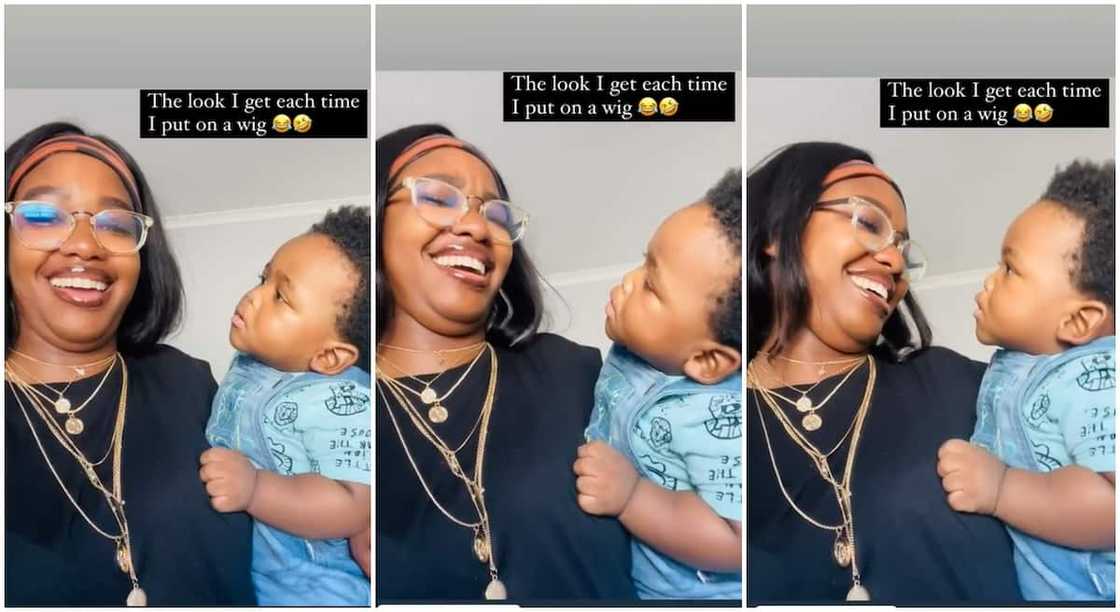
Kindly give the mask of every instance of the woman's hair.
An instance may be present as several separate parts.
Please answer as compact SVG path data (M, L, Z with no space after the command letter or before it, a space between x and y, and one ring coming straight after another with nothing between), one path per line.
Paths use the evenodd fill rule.
M358 359L355 365L369 373L370 369L370 213L369 207L343 206L336 210L328 212L322 220L312 226L310 232L323 235L330 239L344 255L349 263L357 273L358 279L350 299L340 309L336 322L336 328L340 335L359 349Z
M510 347L537 332L543 316L543 301L537 272L522 242L518 241L513 246L512 261L500 288L509 302L499 296L494 300L488 320L487 340L498 346ZM394 297L383 264L383 225L386 207L391 189L389 171L394 160L414 142L424 137L434 135L455 136L450 130L438 124L423 124L405 127L380 137L376 142L376 202L375 213L378 230L376 249L376 310L377 338L380 339L392 318L395 307ZM479 150L467 145L465 150L485 163L492 172L501 199L509 200L508 192L502 179L495 168Z
M747 217L748 221L746 256L748 305L748 360L761 350L774 327L778 329L778 348L807 323L809 303L809 287L803 266L801 236L815 205L822 193L824 177L837 166L850 160L874 161L867 152L839 143L806 142L790 145L772 153L750 172L746 180ZM890 316L882 329L878 351L882 357L901 362L913 352L929 347L931 341L930 328L913 294L908 292L903 302ZM780 245L774 259L764 252L769 244ZM778 282L772 284L772 273Z
M114 141L104 136L92 136L114 150L124 161L136 180L141 201L134 203L136 211L151 217L156 221L148 231L146 243L140 251L140 271L136 290L125 311L116 335L118 348L124 354L138 354L148 351L176 328L180 320L184 298L180 273L161 223L161 217L145 177L134 159ZM42 125L22 136L5 150L5 188L14 169L40 143L50 138L65 134L87 135L79 128L69 123L56 122ZM11 349L20 328L9 274L6 269L6 349ZM10 219L5 215L6 231L10 226Z

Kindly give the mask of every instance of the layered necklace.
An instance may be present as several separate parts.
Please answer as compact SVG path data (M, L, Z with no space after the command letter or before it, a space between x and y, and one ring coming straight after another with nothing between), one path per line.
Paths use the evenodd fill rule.
M446 370L440 372L433 378L428 381L406 374L404 369L382 356L378 360L389 365L405 377L422 385L422 389L418 391L393 378L400 390L412 394L428 407L427 416L432 423L439 424L445 422L450 415L443 403L459 386L471 372L485 351L485 342L477 344L457 349L448 349L431 352L437 355L441 367L446 363L444 354L457 353L473 350L479 351L459 378L446 392L441 395L433 388L434 383L441 377ZM405 352L425 352L382 344L380 347Z
M478 421L460 444L452 449L425 420L403 389L408 389L400 381L389 376L378 366L376 370L378 383L396 402L422 437L440 454L453 476L464 484L477 517L474 521L462 520L451 513L438 501L419 468L405 440L404 434L385 393L379 394L392 423L407 459L427 496L441 513L454 523L472 530L474 535L472 542L473 553L480 562L486 565L490 576L490 581L484 592L486 600L503 600L507 598L506 586L499 578L493 550L492 530L484 495L483 470L488 429L494 403L498 371L498 361L495 349L486 342L482 352L489 352L491 365L488 386ZM478 436L473 475L468 476L462 467L457 455L474 435L477 430Z
M31 381L44 387L56 397L52 398L33 386L28 386L29 390L35 394L41 399L52 406L56 413L67 417L64 426L66 432L73 436L79 435L84 429L85 423L76 415L87 406L99 392L111 373L117 360L117 355L115 354L97 361L79 365L61 366L40 360L19 351L11 350L10 352L34 363L56 367L65 367L73 370L75 378L69 380L61 390L57 390L47 383L37 380ZM75 380L85 376L88 369L97 369L107 367L100 382L88 398L75 408L72 402L65 395ZM26 379L33 379L25 369L17 365L14 361L9 359L8 367L15 369Z
M809 395L814 390L826 379L822 378L803 391L787 383L769 364L764 358L760 363L765 363L772 376L783 386L800 395L795 401L771 389L772 396L792 406L800 413L804 415L801 420L801 427L807 431L817 431L823 424L823 420L818 413L858 369L865 362L865 358L861 357L853 361L849 360L830 362L823 362L817 373L819 377L823 377L827 371L823 365L841 365L848 368L848 372L819 403L814 403ZM795 363L804 364L810 363L784 359Z
M778 404L774 397L782 397L772 390L765 387L760 377L758 361L754 361L748 366L747 377L748 383L754 390L756 408L776 480L781 492L789 505L800 517L815 527L834 532L833 559L841 567L851 568L852 586L847 595L847 601L870 601L870 593L862 583L858 565L851 491L853 468L865 420L869 411L876 378L876 367L872 357L868 356L860 360L866 360L869 369L867 385L852 424L836 446L826 453L817 448L802 432L797 429ZM816 520L798 506L785 487L765 422L759 398L765 403L793 442L808 456L820 476L832 489L840 511L841 519L840 524L829 524ZM829 458L843 443L850 434L851 438L841 480L837 480L829 463Z
M70 428L62 429L51 413L51 400L38 390L17 372L11 359L5 361L5 377L44 460L48 468L71 504L96 533L115 543L115 558L118 568L130 578L132 588L125 601L127 606L143 606L147 604L146 594L140 587L134 566L129 528L125 512L121 473L123 450L123 437L127 408L128 371L122 356L115 353L109 372L118 361L123 372L115 424L106 453L96 462L90 461L67 434L71 434ZM89 482L104 498L117 525L118 533L108 532L99 527L81 507L68 489L51 461L27 410L28 403L62 448L78 463ZM112 453L112 490L105 486L94 469L106 460ZM99 391L107 378L107 373L94 392L81 406L87 405Z

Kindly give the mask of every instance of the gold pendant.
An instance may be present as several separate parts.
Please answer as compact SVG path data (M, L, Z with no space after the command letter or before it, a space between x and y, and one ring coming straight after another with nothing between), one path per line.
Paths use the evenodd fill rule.
M437 402L436 404L431 407L428 412L428 417L431 422L437 424L445 422L448 418L449 414L446 408Z
M65 422L65 428L68 434L73 435L79 435L84 429L84 423L76 417L70 416Z
M71 408L71 402L67 399L60 396L54 403L54 408L58 414L65 414L69 412Z
M126 604L129 607L147 607L147 600L145 592L138 586L135 586L131 591L127 597Z
M485 598L488 600L503 600L507 599L507 592L503 583L495 577L490 582L485 591Z
M116 555L116 561L119 568L124 573L128 574L130 570L130 557L128 549L123 543L119 543L117 548Z
M474 540L473 545L473 549L476 556L480 562L485 563L489 562L489 546L484 536L478 535Z
M429 387L425 387L420 394L420 398L422 402L426 405L431 405L437 401L438 397L435 391Z
M870 595L868 590L860 584L856 582L847 594L847 601L870 601Z
M803 428L808 431L815 431L821 427L822 423L822 419L815 413L810 413L803 418L801 422Z
M796 408L798 411L803 413L812 411L814 407L812 400L808 396L803 396L796 401Z
M834 545L834 558L840 567L848 567L852 560L853 554L852 546L846 539L842 538L836 541Z

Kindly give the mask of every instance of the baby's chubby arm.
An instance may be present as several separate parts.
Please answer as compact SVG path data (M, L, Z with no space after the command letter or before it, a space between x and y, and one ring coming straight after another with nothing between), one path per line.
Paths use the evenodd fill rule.
M741 523L718 516L696 493L685 491L671 491L641 478L636 470L624 456L605 442L597 441L580 446L573 468L577 476L578 504L588 514L617 517L631 534L658 550L681 562L706 571L741 572L742 562Z
M938 451L938 472L952 508L958 511L992 515L1019 530L1036 537L1066 547L1088 550L1105 550L1115 548L1115 495L1114 472L1096 472L1077 465L1066 466L1047 473L1036 472L1009 467L983 448L957 438L944 443Z
M223 512L246 511L257 520L300 537L315 539L351 537L369 528L370 510L370 486L346 481L336 481L317 474L302 474L286 476L255 468L245 456L234 450L215 447L202 453L200 475L216 511Z

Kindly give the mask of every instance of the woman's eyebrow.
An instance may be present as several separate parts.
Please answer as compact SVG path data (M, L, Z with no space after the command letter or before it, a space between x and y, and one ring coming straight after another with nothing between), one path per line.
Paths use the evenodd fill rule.
M26 200L30 200L43 195L65 195L66 191L58 187L47 185L42 185L40 186L32 187L23 195L22 199Z
M424 177L440 180L461 189L465 189L465 183L460 177L442 174L429 174ZM499 199L499 195L491 191L486 191L479 196L485 201Z
M127 202L114 196L103 196L100 201L104 206L132 211L134 209Z

